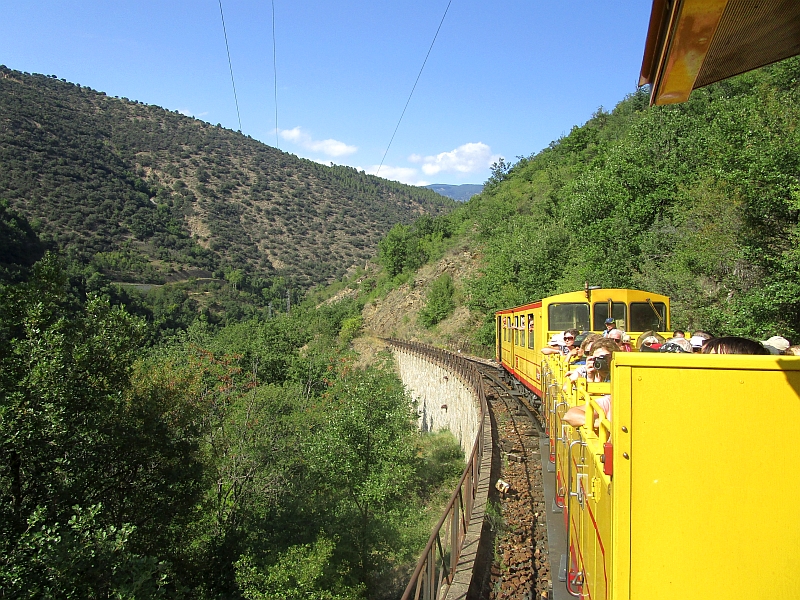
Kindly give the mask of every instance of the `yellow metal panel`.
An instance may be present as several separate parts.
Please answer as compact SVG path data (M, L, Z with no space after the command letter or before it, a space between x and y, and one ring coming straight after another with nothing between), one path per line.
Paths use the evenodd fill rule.
M614 486L629 475L629 531L622 524L615 532L630 539L630 593L615 598L692 599L748 597L779 598L796 597L800 584L800 570L796 568L797 551L800 547L800 520L793 515L800 492L800 480L794 472L796 450L793 436L777 431L775 417L800 414L800 358L676 355L651 357L645 354L619 357L617 362L630 364L630 390L624 395L625 381L615 382L614 393L615 450L628 452L630 459L615 464ZM621 554L617 565L624 574L625 556ZM624 552L625 540L616 540L616 549ZM628 435L616 429L625 423ZM615 508L625 512L624 503L618 502ZM623 521L626 514L614 511ZM615 500L622 490L617 486Z

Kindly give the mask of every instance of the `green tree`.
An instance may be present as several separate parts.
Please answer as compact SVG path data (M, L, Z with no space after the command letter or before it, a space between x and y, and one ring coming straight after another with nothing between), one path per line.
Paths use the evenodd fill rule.
M332 385L328 392L321 427L313 442L314 474L318 478L328 500L327 515L341 541L337 546L338 559L355 566L359 581L367 582L371 573L388 562L388 556L409 509L408 494L413 478L415 454L415 416L401 383L388 367L374 368L347 370Z
M426 302L424 307L420 310L419 317L421 323L424 327L429 328L437 324L449 316L455 310L455 302L453 298L455 290L452 278L449 274L444 273L432 283L426 297Z

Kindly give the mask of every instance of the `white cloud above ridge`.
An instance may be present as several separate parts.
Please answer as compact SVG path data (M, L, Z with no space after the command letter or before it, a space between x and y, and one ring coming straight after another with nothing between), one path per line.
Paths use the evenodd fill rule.
M183 115L189 117L194 117L199 118L205 116L209 114L208 111L196 114L189 110L189 109L184 108L182 109L178 109L178 112Z
M439 173L459 173L464 174L478 172L490 167L492 163L500 159L500 155L492 154L490 147L482 142L465 143L451 151L429 156L423 156L414 153L408 157L409 162L421 164L422 172L427 175L435 175Z
M307 150L314 152L319 152L332 157L346 156L354 153L359 149L355 146L349 145L343 142L333 139L319 140L314 140L311 135L306 132L299 126L292 129L279 129L279 135L285 140L294 143Z
M377 175L382 178L410 185L419 186L429 185L431 182L421 179L417 169L412 167L397 167L383 164L380 168L380 172L378 173L379 165L374 165L370 167L355 167L358 171L362 170L368 174Z

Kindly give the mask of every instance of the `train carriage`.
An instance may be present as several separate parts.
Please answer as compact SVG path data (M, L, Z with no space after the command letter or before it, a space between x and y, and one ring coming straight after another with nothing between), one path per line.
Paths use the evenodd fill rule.
M634 342L641 333L648 331L667 331L671 325L669 321L669 298L659 294L627 289L601 289L587 286L583 291L567 293L551 296L540 301L496 312L496 336L497 360L532 392L541 397L542 392L541 371L541 349L547 345L552 336L570 328L600 333L605 330L605 320L610 317L614 319L616 327L630 334Z
M600 330L609 313L620 328L669 329L669 299L654 293L619 289L583 291L549 297L538 302L497 312L497 358L508 372L540 400L549 442L554 494L546 516L563 524L569 542L562 556L550 552L554 570L562 558L564 591L575 597L616 600L646 599L767 598L800 598L800 571L793 566L800 551L800 520L794 512L800 481L793 469L796 453L793 437L782 432L785 419L790 428L800 411L800 357L617 352L613 357L610 383L565 382L566 360L560 355L543 356L540 351L552 334L570 328ZM568 409L581 404L592 417L582 427L571 427L560 420ZM610 393L613 404L612 415L606 415L597 398Z

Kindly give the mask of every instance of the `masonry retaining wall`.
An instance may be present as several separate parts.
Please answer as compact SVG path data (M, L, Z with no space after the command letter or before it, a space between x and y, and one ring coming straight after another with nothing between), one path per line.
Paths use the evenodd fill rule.
M420 430L424 432L448 430L458 439L465 455L469 456L476 437L481 418L479 402L472 389L456 375L421 356L401 348L392 347L401 379L416 403Z

